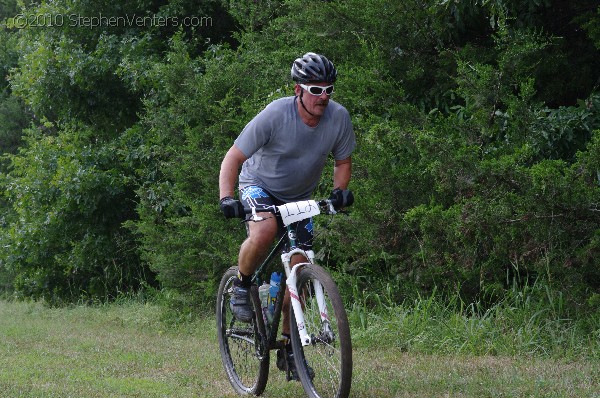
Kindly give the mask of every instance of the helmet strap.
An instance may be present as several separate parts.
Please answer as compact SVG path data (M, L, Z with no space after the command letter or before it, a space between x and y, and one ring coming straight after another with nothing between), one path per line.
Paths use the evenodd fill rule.
M310 115L314 117L318 117L318 116L312 113L307 109L302 100L303 96L304 90L302 90L300 95L299 98L300 103L306 112Z

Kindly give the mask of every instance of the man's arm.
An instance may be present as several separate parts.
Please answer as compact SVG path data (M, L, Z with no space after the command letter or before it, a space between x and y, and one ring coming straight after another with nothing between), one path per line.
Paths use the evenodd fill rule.
M335 162L333 176L334 188L339 188L343 190L347 189L350 180L352 168L352 163L351 156L347 158L342 160L336 160Z
M233 198L235 185L238 177L239 168L243 162L247 159L240 149L233 145L229 150L222 161L219 178L219 186L220 194L219 198L221 199L228 196Z

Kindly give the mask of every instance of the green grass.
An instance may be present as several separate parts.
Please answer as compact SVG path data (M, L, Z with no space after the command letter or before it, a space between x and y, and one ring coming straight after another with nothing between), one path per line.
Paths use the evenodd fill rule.
M464 304L457 295L444 297L435 291L428 297L421 297L398 304L391 298L392 293L383 289L372 289L364 294L354 289L353 303L350 307L349 316L356 337L364 346L379 346L381 341L386 341L390 335L397 334L398 338L393 345L405 351L436 355L510 356L563 359L568 360L588 359L594 361L600 360L600 310L575 313L573 308L567 308L560 293L552 292L543 283L507 291L494 305Z
M225 377L218 351L213 317L168 326L163 322L165 307L132 301L100 306L80 306L56 309L33 303L0 301L0 397L236 397ZM446 317L434 301L424 300L413 308L398 307L379 317L370 314L365 325L357 324L361 313L356 309L352 311L355 365L352 392L354 397L600 397L600 385L597 380L600 369L599 359L586 355L557 356L537 355L473 355L467 350L455 350L461 339L465 341L492 338L478 331L482 326L461 316L448 320L453 329L464 328L464 335L457 334L453 343L440 341L435 349L423 349L442 335L448 336L448 331L433 333L442 323L440 317ZM303 397L303 391L298 383L286 382L273 365L265 397ZM431 317L439 317L433 324L426 321Z

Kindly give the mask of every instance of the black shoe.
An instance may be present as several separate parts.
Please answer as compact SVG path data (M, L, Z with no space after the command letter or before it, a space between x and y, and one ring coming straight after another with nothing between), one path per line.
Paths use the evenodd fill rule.
M277 366L279 370L286 372L286 377L287 381L293 380L295 381L299 381L299 378L295 363L294 355L292 351L291 346L286 346L285 348L277 350ZM312 381L314 378L314 371L308 364L305 359L305 365L310 378Z
M248 287L234 286L230 300L230 308L235 318L242 322L248 323L252 321L254 314L250 298L250 288Z

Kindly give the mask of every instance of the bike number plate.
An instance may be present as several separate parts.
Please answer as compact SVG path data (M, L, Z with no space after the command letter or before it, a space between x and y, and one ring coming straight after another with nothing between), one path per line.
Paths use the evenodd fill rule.
M283 222L285 226L311 217L320 214L320 211L316 201L312 200L293 202L278 206L279 211Z

